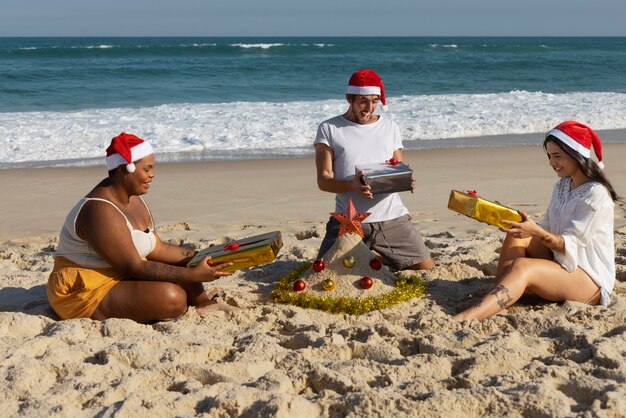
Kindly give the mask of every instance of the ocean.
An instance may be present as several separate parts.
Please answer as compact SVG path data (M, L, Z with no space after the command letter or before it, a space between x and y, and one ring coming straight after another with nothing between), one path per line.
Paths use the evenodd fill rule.
M0 38L0 168L99 165L111 138L123 131L138 135L154 144L158 161L224 160L310 155L318 123L343 112L347 107L344 97L349 75L358 68L372 68L383 77L389 108L388 115L398 122L407 149L485 145L484 137L489 137L489 146L539 142L541 134L565 119L576 119L598 130L626 129L626 38L582 37L440 37L198 38L192 37L34 38ZM626 142L626 138L616 136L611 141Z

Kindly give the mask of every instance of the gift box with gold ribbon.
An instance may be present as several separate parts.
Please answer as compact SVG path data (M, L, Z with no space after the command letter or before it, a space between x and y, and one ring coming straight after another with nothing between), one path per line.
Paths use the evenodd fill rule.
M521 215L515 210L502 205L498 203L486 200L478 196L475 191L464 192L456 190L452 190L448 202L448 208L452 210L482 222L502 228L510 228L501 222L503 220L518 222L522 221Z
M189 267L195 266L206 256L211 256L210 264L216 264L230 262L234 264L223 269L223 271L236 271L263 264L273 261L282 247L282 237L279 231L271 232L242 239L218 245L213 245L198 252L188 264Z

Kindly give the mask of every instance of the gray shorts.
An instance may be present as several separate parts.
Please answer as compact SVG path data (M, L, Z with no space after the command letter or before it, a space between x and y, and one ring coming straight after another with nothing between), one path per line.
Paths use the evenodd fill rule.
M430 258L430 253L423 240L411 222L411 218L408 214L398 218L383 222L361 223L364 234L363 240L369 249L379 254L383 263L398 270L402 270ZM334 244L337 238L340 224L335 218L331 217L326 226L326 234L319 249L317 258L321 258Z

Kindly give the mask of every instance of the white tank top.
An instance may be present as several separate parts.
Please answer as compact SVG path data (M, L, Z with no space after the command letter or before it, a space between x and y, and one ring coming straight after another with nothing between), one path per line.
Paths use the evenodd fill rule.
M151 212L141 197L139 197L149 213L151 225L146 231L135 230L122 211L113 203L105 199L97 198L83 198L74 206L67 216L61 231L56 255L61 256L68 259L81 267L92 268L102 268L111 267L111 265L99 256L93 248L84 240L80 238L76 232L76 227L75 223L80 211L86 202L90 200L95 200L105 202L116 208L123 216L129 229L135 247L141 258L145 258L156 248L156 238L154 232L154 223Z

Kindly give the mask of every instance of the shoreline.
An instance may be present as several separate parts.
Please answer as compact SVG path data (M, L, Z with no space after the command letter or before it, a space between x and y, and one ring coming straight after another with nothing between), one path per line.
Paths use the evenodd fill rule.
M296 158L308 158L314 155L313 145L309 147L277 149L256 149L252 151L236 150L214 150L169 152L157 154L158 164L174 164L247 161L262 160L279 160ZM407 139L403 141L406 151L440 150L462 148L493 148L531 146L537 146L542 144L544 137L544 133L537 132L533 133L488 135L472 137L457 137L427 140L422 139L414 140ZM73 168L81 168L98 167L102 165L102 158L96 157L92 157L84 159L16 162L0 162L0 173L6 170L25 169ZM603 144L626 144L626 128L622 129L597 130L598 135L602 138Z

